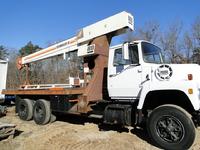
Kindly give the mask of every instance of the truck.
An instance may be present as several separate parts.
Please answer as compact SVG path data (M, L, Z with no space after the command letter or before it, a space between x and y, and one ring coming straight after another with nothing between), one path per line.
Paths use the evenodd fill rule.
M110 47L112 37L122 34L134 29L134 19L133 15L124 11L122 12L83 28L78 32L76 36L31 54L18 59L17 64L19 69L27 69L25 85L21 85L19 89L5 89L2 93L6 95L16 95L15 105L19 118L27 121L33 119L36 124L43 125L48 123L55 118L54 112L77 114L101 119L103 123L113 125L118 124L124 126L142 127L147 129L149 135L152 140L158 147L166 149L188 149L194 142L196 133L196 129L200 124L200 67L196 64L167 64L163 61L161 48L147 41L142 40L127 42L114 46ZM29 64L56 56L62 56L65 60L73 51L77 51L77 57L82 59L83 72L84 74L83 78L77 77L70 77L70 84L43 84L33 85L29 84Z
M1 91L6 88L6 83L7 75L8 61L0 59L0 103L3 103L5 99L5 95L1 94Z

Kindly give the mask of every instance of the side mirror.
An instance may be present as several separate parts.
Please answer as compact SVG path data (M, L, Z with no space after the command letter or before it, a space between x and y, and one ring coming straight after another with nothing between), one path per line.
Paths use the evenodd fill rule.
M123 56L124 60L129 60L129 43L124 43L123 46Z

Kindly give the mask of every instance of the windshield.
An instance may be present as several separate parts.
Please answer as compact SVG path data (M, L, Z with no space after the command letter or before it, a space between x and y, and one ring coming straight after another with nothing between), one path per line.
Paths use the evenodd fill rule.
M159 64L163 63L162 55L161 53L161 49L158 47L150 43L144 42L142 42L142 46L143 56L144 61L148 63L154 63Z

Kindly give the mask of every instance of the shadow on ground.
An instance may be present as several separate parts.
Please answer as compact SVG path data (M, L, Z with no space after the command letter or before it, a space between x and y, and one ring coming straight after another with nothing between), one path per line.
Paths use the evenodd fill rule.
M120 133L127 133L129 132L133 134L150 144L157 147L152 141L148 134L146 129L134 127L130 130L126 127L118 125L113 125L101 123L104 122L101 119L89 118L87 116L83 116L68 114L63 115L59 114L59 116L57 113L57 121L62 121L74 124L83 125L86 123L93 123L98 125L99 131L116 131Z

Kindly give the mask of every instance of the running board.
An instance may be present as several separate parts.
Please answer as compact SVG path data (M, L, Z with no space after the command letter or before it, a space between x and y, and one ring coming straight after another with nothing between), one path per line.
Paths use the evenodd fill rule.
M92 118L102 119L103 117L103 115L91 114L87 117Z

